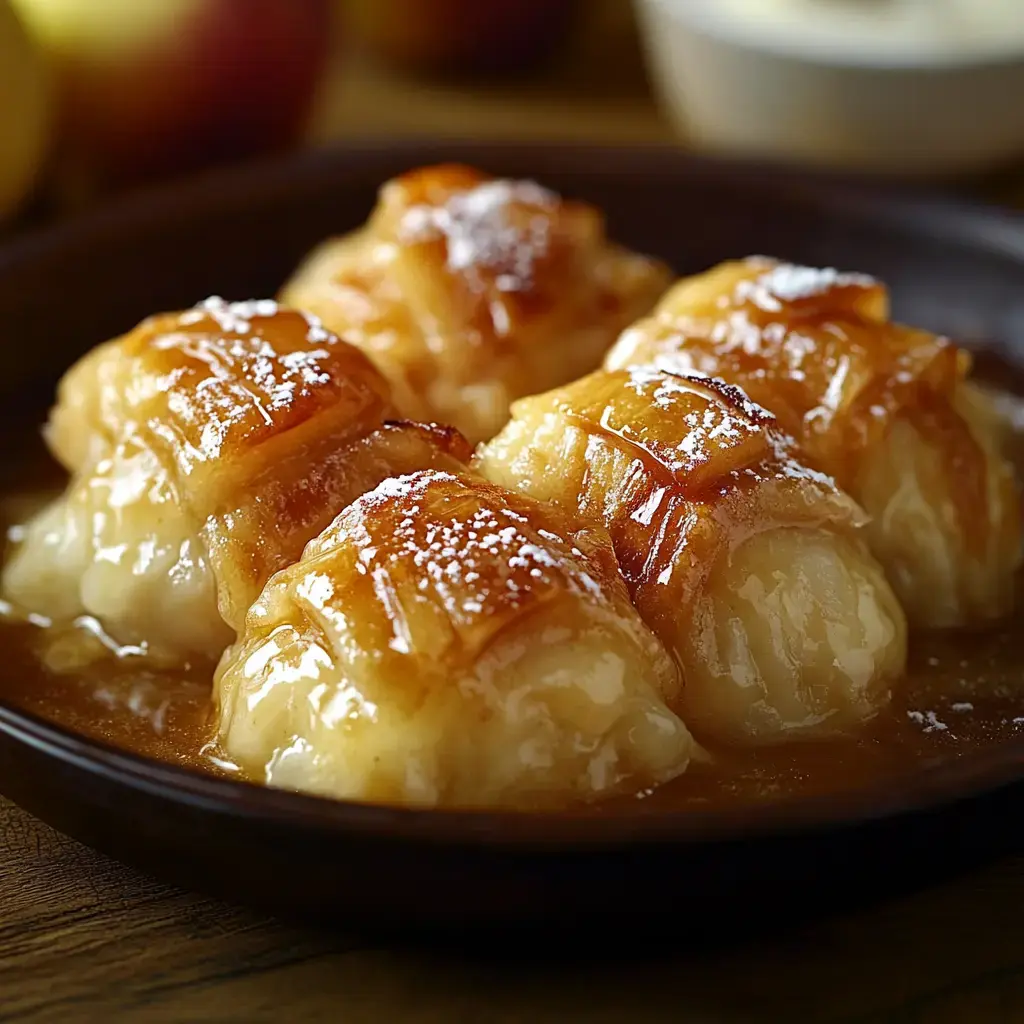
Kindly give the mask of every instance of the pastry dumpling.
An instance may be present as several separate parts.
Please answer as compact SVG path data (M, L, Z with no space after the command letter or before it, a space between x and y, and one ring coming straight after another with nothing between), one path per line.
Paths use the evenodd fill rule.
M218 657L242 623L246 610L272 572L295 560L305 546L348 502L390 475L430 465L458 465L470 450L453 431L383 425L391 407L387 383L360 351L340 341L313 319L269 301L229 304L214 298L187 312L151 317L128 335L95 348L64 375L47 430L47 443L72 476L65 493L30 523L3 576L3 594L18 607L62 621L93 614L119 643L144 643L160 658Z
M874 715L889 699L891 685L905 668L906 628L903 614L882 572L858 534L864 514L829 478L804 466L773 418L736 387L696 374L640 369L600 371L566 387L515 403L509 425L478 453L477 469L493 481L607 524L636 608L672 653L683 671L684 691L675 708L698 736L732 744L770 743L842 733Z
M932 627L967 625L997 618L1009 611L1021 547L1020 507L1010 463L999 453L999 434L980 394L966 379L970 357L943 338L889 321L886 288L867 276L793 266L759 258L729 263L675 285L652 316L626 331L605 360L610 369L647 363L693 369L739 384L757 401L771 410L796 438L813 465L829 473L862 504L871 518L866 532L913 624Z
M684 771L694 749L688 730L663 702L677 696L678 675L668 655L632 609L605 531L465 473L424 471L388 480L353 503L307 547L300 561L273 576L250 611L239 642L226 653L216 675L220 741L229 755L253 776L271 785L347 799L433 806L550 806L655 785Z
M329 327L370 355L391 383L398 408L408 418L453 424L473 442L489 438L507 421L509 403L516 397L561 384L597 367L618 333L636 318L648 312L670 281L666 267L608 242L600 212L585 204L567 201L531 182L494 179L464 166L440 166L417 170L384 185L369 224L352 234L326 242L311 254L282 292L283 302L314 312Z

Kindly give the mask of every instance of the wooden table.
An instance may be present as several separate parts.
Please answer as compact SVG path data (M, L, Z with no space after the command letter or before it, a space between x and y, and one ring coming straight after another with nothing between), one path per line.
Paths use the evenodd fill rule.
M0 800L0 1021L326 1021L391 1024L655 1024L742 1024L775 1021L791 1024L1014 1024L1024 1020L1024 861L1006 862L936 890L761 941L707 954L672 954L615 964L512 961L508 949L483 950L473 956L369 945L349 936L286 925L161 885L54 833Z
M373 947L350 936L291 926L166 887L56 834L0 799L0 1021L316 1021L462 1024L676 1022L707 1024L778 1021L788 1024L997 1024L1024 1020L1024 860L1011 860L929 892L750 945L739 935L734 949L698 955L672 954L614 965L512 962L504 950L483 951L471 960L451 953ZM522 137L621 142L660 142L675 136L649 97L626 8L619 0L591 0L591 24L559 67L529 83L470 91L402 82L357 59L339 65L314 128L313 139L414 133L484 137ZM1024 198L1024 178L1010 174L985 184L985 193L996 199Z

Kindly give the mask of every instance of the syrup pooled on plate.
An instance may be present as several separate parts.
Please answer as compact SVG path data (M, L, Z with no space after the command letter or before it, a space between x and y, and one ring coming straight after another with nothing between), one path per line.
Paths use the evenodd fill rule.
M908 676L895 687L892 704L851 738L745 750L712 750L709 763L693 763L685 774L640 797L620 797L586 809L584 813L659 813L711 804L740 805L879 785L927 765L961 757L1020 736L1024 729L1024 702L1021 695L1024 659L1018 639L1024 624L1024 608L1019 605L1013 615L993 629L980 632L912 632ZM93 619L85 617L55 643L42 620L26 621L9 617L1 624L7 669L0 680L0 703L15 706L71 730L127 751L214 774L238 777L244 775L211 741L215 731L211 695L212 665L195 663L171 671L152 667L141 647L115 648ZM0 481L7 497L0 509L7 530L26 519L26 511L40 507L60 484L60 472L50 459L34 429L11 450L24 452L22 464L6 463ZM1024 401L1001 393L994 404L1013 439L1013 458L1019 474L1024 470Z

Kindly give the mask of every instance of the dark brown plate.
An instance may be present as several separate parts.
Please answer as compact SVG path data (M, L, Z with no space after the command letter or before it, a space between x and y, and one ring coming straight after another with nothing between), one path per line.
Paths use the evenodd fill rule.
M668 918L693 936L713 922L730 928L844 902L929 877L1018 841L1024 800L1024 738L890 779L885 786L752 807L575 817L397 810L330 802L216 779L117 752L0 704L0 791L66 833L180 884L280 911L376 923L602 925L618 918ZM271 294L307 249L329 233L353 227L367 215L379 182L414 165L458 158L499 173L530 177L604 207L618 239L670 260L679 272L697 271L723 258L756 252L873 272L891 283L898 316L1001 352L1011 363L1024 358L1024 220L1009 214L929 198L692 159L674 151L411 143L336 150L221 174L140 198L0 251L1 416L9 439L41 412L37 400L77 354L155 310L181 307L211 293L237 299Z

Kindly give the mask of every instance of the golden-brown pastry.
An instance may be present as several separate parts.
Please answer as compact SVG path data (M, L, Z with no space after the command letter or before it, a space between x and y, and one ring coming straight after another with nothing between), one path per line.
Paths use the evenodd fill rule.
M507 421L509 403L516 397L561 384L595 368L622 328L651 309L670 281L666 267L608 242L600 212L585 204L567 201L531 182L494 179L464 166L440 166L417 170L383 185L376 209L364 229L329 241L314 251L283 290L282 301L315 313L329 327L369 354L391 383L399 410L412 419L453 424L473 442L489 438Z
M605 530L464 473L426 471L388 480L353 503L307 547L300 561L274 575L250 611L240 641L226 653L216 675L221 744L236 763L270 785L365 801L440 806L552 806L654 785L684 771L694 748L684 724L663 703L679 689L677 669L630 604Z
M458 465L470 452L463 439L441 429L383 426L391 408L387 383L361 352L341 341L308 316L265 301L231 304L213 298L186 312L151 317L130 333L94 349L65 374L47 430L48 445L73 476L64 495L26 526L25 539L3 572L3 593L19 607L63 621L87 613L97 617L120 643L145 643L161 657L219 656L270 574L293 561L344 505L388 476L429 465Z
M901 608L858 533L864 514L829 478L804 466L773 418L736 387L696 374L640 368L599 372L558 390L516 402L509 426L478 452L477 469L493 481L606 523L636 607L683 668L684 688L681 702L672 705L697 735L735 744L771 743L843 732L874 715L889 699L890 684L904 672L907 630Z
M794 266L758 257L726 264L680 283L667 294L652 317L627 330L605 360L609 369L647 363L698 370L734 382L777 415L783 427L795 436L813 465L831 474L863 505L870 517L867 534L913 624L940 627L984 622L1005 614L1012 604L1014 575L1021 548L1020 508L1011 466L999 451L999 437L983 398L966 379L970 358L946 339L889 321L886 288L870 277Z

